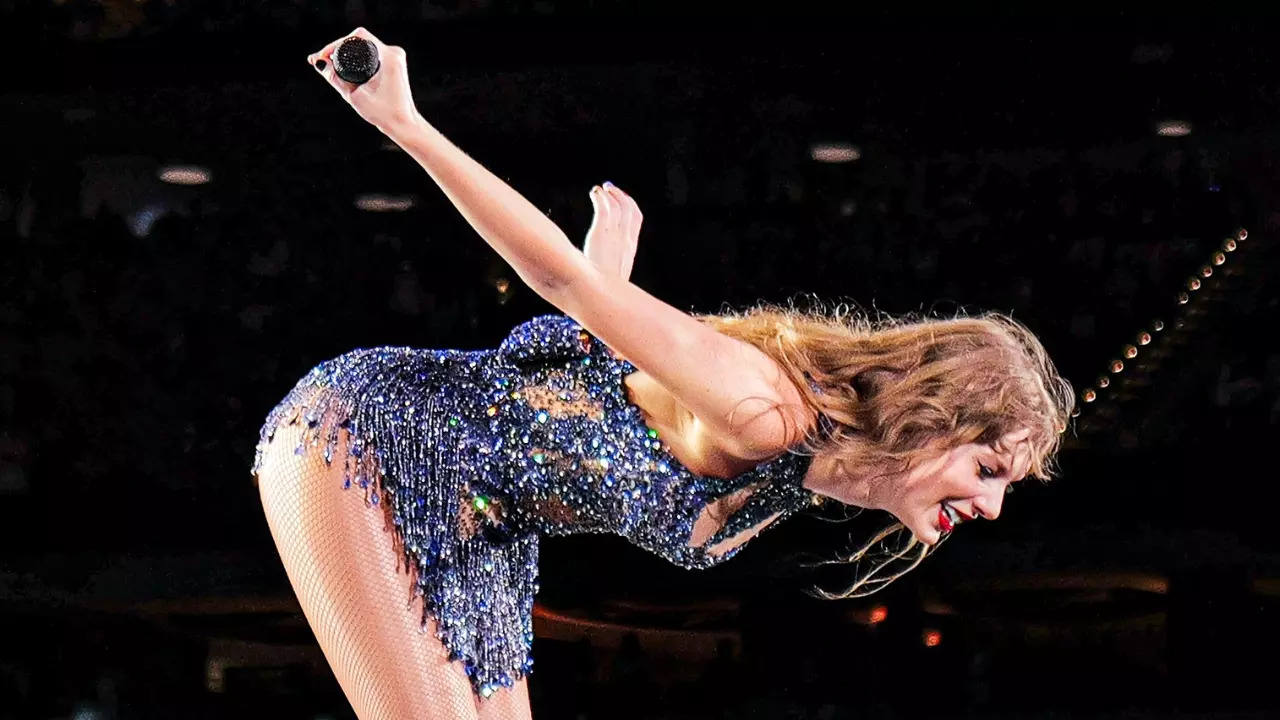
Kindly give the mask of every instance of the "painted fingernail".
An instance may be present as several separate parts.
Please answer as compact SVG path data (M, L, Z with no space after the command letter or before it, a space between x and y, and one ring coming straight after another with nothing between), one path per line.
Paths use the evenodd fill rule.
M326 60L320 59L315 62L315 66L317 70L323 72L327 65Z
M611 182L607 181L606 181L603 186L607 189L611 189L615 187Z

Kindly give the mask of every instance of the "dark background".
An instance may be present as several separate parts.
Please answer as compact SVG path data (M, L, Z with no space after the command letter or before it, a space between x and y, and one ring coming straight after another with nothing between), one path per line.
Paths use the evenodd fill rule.
M0 94L0 714L0 718L347 717L349 712L296 608L248 475L261 418L311 365L357 346L487 347L529 316L549 311L469 229L409 157L390 149L305 64L305 56L360 25L407 50L421 112L578 238L590 223L589 187L609 179L635 195L646 215L634 280L679 307L700 312L815 296L894 312L997 308L1029 324L1079 391L1096 389L1070 431L1058 481L1016 491L999 522L968 526L913 574L865 601L825 602L804 594L815 585L838 590L850 568L806 569L804 560L832 556L885 518L796 517L717 570L689 574L610 537L546 541L532 689L536 718L1254 716L1269 707L1280 611L1279 486L1272 461L1280 413L1276 254L1280 78L1270 17L1094 16L913 15L900 5L838 15L791 3L764 11L613 2L188 2L181 0L16 3L0 1L0 27L12 32ZM813 162L809 148L823 140L855 143L862 157L845 165ZM212 183L167 186L156 173L171 162L208 167ZM366 213L353 203L363 192L413 196L408 212ZM1189 136L1159 136L1158 122L1190 122ZM1213 257L1242 228L1249 234L1218 266Z

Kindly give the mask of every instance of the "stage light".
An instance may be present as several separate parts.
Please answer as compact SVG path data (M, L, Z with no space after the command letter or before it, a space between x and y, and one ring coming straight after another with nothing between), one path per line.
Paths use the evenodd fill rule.
M413 197L407 196L376 194L366 194L356 197L355 206L361 210L373 212L398 212L405 211L413 207L415 203Z
M1173 120L1166 120L1157 124L1156 129L1157 134L1163 137L1184 137L1190 134L1192 130L1191 124L1185 121Z
M870 611L869 622L874 625L883 622L887 619L888 611L886 606L876 606Z
M206 184L211 181L212 175L209 169L193 165L170 165L161 168L158 172L158 178L165 183L190 186Z
M858 147L845 143L831 143L816 143L811 146L810 153L812 159L818 162L827 163L844 163L856 161L861 157L861 151Z
M926 630L923 634L922 639L925 646L930 648L937 647L941 644L942 634L936 630Z

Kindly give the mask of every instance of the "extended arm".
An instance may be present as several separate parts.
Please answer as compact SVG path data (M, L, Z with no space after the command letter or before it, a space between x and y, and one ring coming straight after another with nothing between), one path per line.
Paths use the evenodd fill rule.
M620 277L600 271L572 243L558 226L507 184L456 147L418 113L410 101L403 51L383 45L363 30L356 32L380 45L384 65L372 82L355 88L335 78L330 67L322 72L356 110L398 144L424 168L467 221L534 291L651 376L694 415L723 449L745 458L769 458L794 443L796 428L803 424L799 392L772 359L751 345L725 336ZM336 43L312 58L328 58Z

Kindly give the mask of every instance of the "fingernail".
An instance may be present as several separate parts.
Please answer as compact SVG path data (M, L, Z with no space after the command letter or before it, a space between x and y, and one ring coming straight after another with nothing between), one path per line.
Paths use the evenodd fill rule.
M607 181L604 184L604 188L609 189L615 188L614 187L614 186L611 182Z
M327 65L326 60L320 59L315 62L315 66L317 70L323 72L323 71Z

